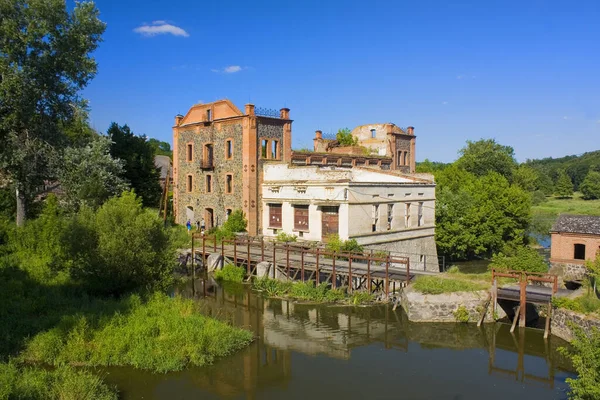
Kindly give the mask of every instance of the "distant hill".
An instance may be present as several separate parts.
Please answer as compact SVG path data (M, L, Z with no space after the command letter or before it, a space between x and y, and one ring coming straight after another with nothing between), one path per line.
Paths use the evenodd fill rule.
M527 160L524 164L533 168L549 176L554 181L559 170L564 169L571 179L574 185L574 189L577 190L590 169L592 169L600 171L600 150L589 152L579 155L573 155L557 158L548 158Z

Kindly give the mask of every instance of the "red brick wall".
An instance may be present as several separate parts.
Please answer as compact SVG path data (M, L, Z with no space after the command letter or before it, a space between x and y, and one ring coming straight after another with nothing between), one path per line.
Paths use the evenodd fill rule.
M583 263L583 260L574 260L574 244L584 244L586 252L585 256L586 260L593 260L596 256L596 252L600 250L600 236L596 235L573 234L567 233L552 233L551 238L551 261L568 260L577 263Z

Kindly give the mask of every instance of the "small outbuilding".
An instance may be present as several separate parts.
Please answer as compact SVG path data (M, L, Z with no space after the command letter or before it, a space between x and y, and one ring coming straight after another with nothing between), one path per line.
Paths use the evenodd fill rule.
M565 280L581 280L584 276L586 271L585 266L585 261L595 259L596 255L600 250L600 216L574 215L561 214L554 224L550 232L551 236L551 256L550 261L553 267L560 267L563 271Z

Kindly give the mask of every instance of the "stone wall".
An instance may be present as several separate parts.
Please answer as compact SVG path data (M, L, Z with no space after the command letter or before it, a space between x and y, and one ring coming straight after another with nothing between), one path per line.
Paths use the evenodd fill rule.
M568 310L554 307L551 322L551 333L565 340L570 341L574 338L573 332L569 325L571 324L582 327L586 332L590 332L593 328L600 329L600 319L583 314Z
M586 268L584 264L569 263L561 262L551 262L551 268L549 272L558 275L561 281L577 281L584 280L587 272Z
M410 321L415 322L458 322L454 314L461 306L465 307L469 314L469 322L478 322L483 308L489 297L489 292L485 290L474 292L464 292L448 293L437 295L428 295L420 293L409 286L402 291L401 296L401 304ZM485 322L493 322L492 308L491 305L486 315Z
M177 223L183 224L187 221L186 210L188 206L194 208L194 223L204 217L204 208L210 208L214 210L214 223L220 225L225 221L226 209L230 208L233 210L242 208L242 124L222 125L220 130L212 125L201 127L197 133L193 128L179 133L176 155L179 168L175 190L178 190L177 215ZM203 146L209 143L213 143L213 169L200 169L200 163L203 159ZM225 147L227 139L233 139L233 155L231 159L225 159ZM231 194L226 193L226 174L233 174L233 190ZM212 174L212 193L206 193L206 178L207 174ZM187 147L188 143L193 143L193 158L192 162L187 161ZM187 193L186 186L187 175L193 176L193 190Z
M409 257L410 267L411 269L431 271L432 272L440 272L440 267L437 255L437 249L434 236L426 236L428 237L415 238L395 241L387 243L369 245L363 246L369 250L382 250L397 253L401 256Z

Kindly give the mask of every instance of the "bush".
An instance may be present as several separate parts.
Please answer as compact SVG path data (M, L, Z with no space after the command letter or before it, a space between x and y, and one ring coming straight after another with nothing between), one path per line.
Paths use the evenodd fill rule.
M94 400L117 400L116 392L103 383L101 379L87 371L68 367L62 367L54 370L26 367L20 367L11 362L0 364L0 399L16 399L45 400L49 399Z
M548 265L541 254L540 254L534 249L524 246L519 246L515 247L505 246L505 249L500 253L493 256L492 261L489 266L489 269L495 269L501 271L511 270L533 272L546 273L548 270Z
M460 305L453 313L454 316L457 322L463 323L467 323L469 320L470 316L468 311L464 305Z
M600 199L600 172L594 171L589 171L579 188L583 195L583 199L587 200L596 199Z
M245 276L246 271L244 269L231 264L227 264L220 270L215 271L214 275L215 279L224 281L242 283Z
M351 133L350 129L346 128L342 129L339 129L336 135L336 139L340 145L341 146L354 146L358 145L358 138L353 136Z
M313 281L299 282L284 282L267 278L261 278L253 280L252 289L264 292L267 297L284 297L307 301L320 302L333 302L346 301L355 304L373 301L374 296L367 293L358 292L350 296L342 288L331 289L327 283L322 283L316 286Z
M541 190L537 190L533 192L532 197L532 205L539 205L545 202L547 202L546 194L542 191Z
M600 308L600 300L593 294L574 298L558 297L554 297L552 301L553 305L558 308L562 308L581 313L588 314L597 312Z
M69 364L91 366L129 366L161 372L179 370L189 365L203 366L246 346L252 341L253 336L251 332L236 328L200 314L197 309L197 305L192 301L179 298L170 298L163 294L154 294L146 303L138 296L134 295L118 303L118 312L110 312L111 306L106 308L109 312L84 312L63 317L57 326L34 337L20 357L27 361L40 362L52 365L62 365Z
M296 236L292 234L288 234L284 232L280 232L277 236L276 238L277 242L281 242L285 243L290 242L295 242L297 241L297 237Z
M438 294L456 292L470 292L488 289L488 285L477 282L472 282L463 280L446 278L437 276L420 276L413 285L413 288L418 291L425 294Z
M347 240L345 241L341 240L337 234L332 234L327 239L326 249L331 252L338 253L362 253L364 250L362 246L354 239Z
M582 328L577 326L572 326L575 337L569 348L560 348L561 353L569 357L577 373L578 378L567 378L566 382L570 385L571 389L569 396L570 399L592 400L600 399L600 330L593 328L589 334L586 334Z

